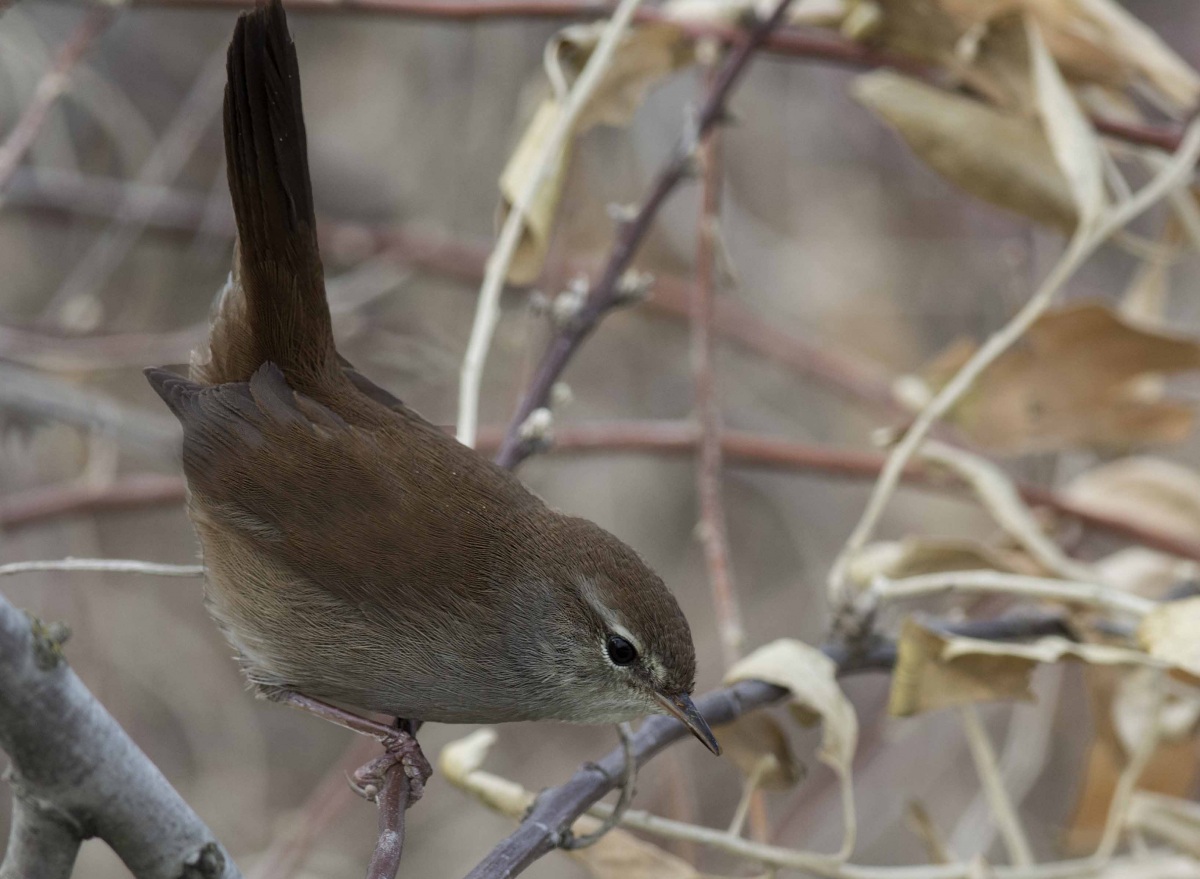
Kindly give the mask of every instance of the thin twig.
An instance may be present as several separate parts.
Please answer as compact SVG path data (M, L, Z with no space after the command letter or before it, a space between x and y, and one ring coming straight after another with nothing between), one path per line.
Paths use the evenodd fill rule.
M980 782L996 823L1005 842L1012 865L1019 867L1028 867L1034 863L1032 851L1016 810L1005 788L993 747L979 716L977 706L969 703L959 707L960 717Z
M590 290L580 311L554 337L539 364L510 424L496 461L503 467L513 468L533 451L533 446L522 437L521 429L532 412L547 405L552 388L578 348L596 327L602 318L622 301L622 280L662 205L679 184L691 175L696 144L724 117L726 101L756 51L771 32L783 19L792 0L779 0L770 16L756 25L740 46L732 52L719 71L706 101L674 152L659 172L644 202L631 220L621 223L604 271Z
M594 0L289 0L289 9L296 12L336 14L364 14L462 22L513 19L544 19L563 20L603 18L611 13L613 4ZM917 57L848 40L830 32L807 28L781 27L767 37L762 47L765 52L857 69L893 68L916 76L931 78L937 73L937 66ZM1182 131L1176 126L1163 126L1092 116L1093 125L1104 135L1170 152L1178 150ZM717 21L678 21L661 8L639 8L634 20L638 23L673 23L695 39L718 40L726 44L736 44L740 38L739 28ZM243 0L133 0L129 5L180 8L244 8Z
M1009 595L1082 604L1141 618L1157 607L1155 601L1102 584L1028 576L988 570L972 570L931 573L894 579L878 577L871 583L870 596L877 601L896 601L951 592L978 593L1000 592Z
M33 144L52 107L68 86L72 72L90 46L107 28L116 15L112 6L89 9L82 21L61 47L51 67L40 79L33 95L14 127L0 146L0 196L4 192L15 170Z
M1002 329L989 338L922 411L889 456L862 516L832 566L828 581L831 603L842 614L848 613L852 597L848 593L848 569L851 562L869 540L906 467L934 424L961 398L982 372L1016 341L1052 303L1060 289L1074 273L1112 234L1154 204L1191 174L1200 153L1200 120L1190 125L1179 149L1168 164L1134 196L1109 210L1090 226L1080 226L1060 259L1030 299Z
M30 490L0 499L0 530L18 528L77 513L127 509L183 501L185 488L182 479L145 474L120 478L107 486L83 487L78 483ZM727 429L721 436L723 457L726 465L849 479L872 479L878 476L886 459L882 454L806 443ZM613 421L557 428L551 455L625 454L694 455L699 434L695 424L684 421ZM1018 482L1017 489L1025 502L1055 511L1093 530L1186 559L1200 562L1200 544L1153 528L1140 522L1092 510L1048 489ZM955 483L938 478L927 469L912 465L903 471L902 480L907 484L939 490L957 490ZM505 429L493 426L480 429L479 448L485 451L499 449Z
M194 578L203 576L205 569L200 565L181 565L153 563L139 560L107 559L64 558L66 559L18 562L0 565L0 576L4 576L35 572L81 572L128 573L153 576Z
M695 276L691 301L691 358L696 416L699 426L696 467L696 481L700 512L699 533L704 552L725 668L730 667L740 657L744 638L744 628L732 570L722 487L721 417L715 379L713 328L721 179L719 130L714 128L702 139L697 156L703 180L695 262ZM710 91L713 85L711 71L708 76Z
M1098 863L1108 862L1114 854L1126 821L1126 817L1138 782L1156 750L1161 736L1162 709L1165 702L1166 692L1164 672L1158 671L1151 680L1154 698L1147 713L1146 728L1136 745L1119 777L1112 796L1101 839L1093 856L1094 861Z
M635 12L642 0L621 0L567 96L560 98L560 110L551 133L544 141L530 173L510 208L494 249L487 262L468 345L461 370L459 396L457 438L465 445L474 446L478 417L479 391L483 370L499 316L499 305L502 289L532 206L572 136L578 119L608 70Z

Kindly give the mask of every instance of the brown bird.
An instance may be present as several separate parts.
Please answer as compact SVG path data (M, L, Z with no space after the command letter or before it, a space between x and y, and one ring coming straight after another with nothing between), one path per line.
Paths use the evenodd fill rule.
M184 426L183 465L189 488L188 508L203 547L209 605L255 686L268 697L295 694L410 720L473 723L550 719L587 723L620 721L655 712L673 714L716 754L720 746L691 701L696 657L687 620L661 579L627 545L589 521L552 510L510 474L438 429L352 368L335 348L318 249L296 54L279 1L240 17L229 50L224 122L228 175L238 234L233 277L215 309L208 350L193 356L190 381L160 369L147 369L148 380Z

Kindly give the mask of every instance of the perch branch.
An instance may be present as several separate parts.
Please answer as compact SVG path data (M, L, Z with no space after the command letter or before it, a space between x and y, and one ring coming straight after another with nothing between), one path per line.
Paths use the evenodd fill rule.
M660 170L645 200L632 219L619 224L615 242L600 278L591 288L581 309L555 336L542 358L510 424L496 460L501 466L512 469L534 450L533 445L522 437L520 430L534 410L546 406L553 386L579 347L606 314L622 302L623 278L662 205L679 184L692 174L695 146L724 116L727 99L757 49L785 16L792 0L779 0L770 16L758 23L719 69L707 99L672 155Z
M565 784L543 791L518 828L494 848L469 874L467 879L511 879L556 847L568 828L623 778L623 749L618 747L597 763L584 765ZM758 681L744 681L709 693L697 700L697 708L711 726L718 726L785 697L786 690ZM942 626L947 633L999 640L1032 637L1042 634L1067 634L1061 617L1045 615L1028 615ZM633 737L632 749L639 768L670 745L691 734L674 718L658 715L648 718ZM827 645L821 649L838 664L839 676L893 667L896 657L895 645L881 640L864 650L851 651L842 645ZM742 839L746 846L759 845Z
M92 835L104 839L137 879L184 875L198 879L240 879L241 873L211 832L81 682L61 656L65 630L33 621L0 596L0 731L0 745L12 761L9 778L17 797L59 818L58 839L63 839L62 827L69 827L76 841ZM6 860L0 875L32 876L13 861ZM26 845L9 851L10 860L30 851Z

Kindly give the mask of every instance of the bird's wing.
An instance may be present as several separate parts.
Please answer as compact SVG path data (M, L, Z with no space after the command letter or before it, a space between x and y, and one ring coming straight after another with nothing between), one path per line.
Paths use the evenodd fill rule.
M459 594L489 590L497 574L519 564L516 535L540 505L515 481L493 471L484 460L431 427L422 436L386 436L348 424L332 410L291 389L279 369L268 362L249 381L205 387L162 370L146 370L151 383L184 427L183 463L194 503L214 525L244 534L262 552L294 572L353 602L373 601L390 592L416 589L435 594L452 582ZM411 422L406 429L427 430Z

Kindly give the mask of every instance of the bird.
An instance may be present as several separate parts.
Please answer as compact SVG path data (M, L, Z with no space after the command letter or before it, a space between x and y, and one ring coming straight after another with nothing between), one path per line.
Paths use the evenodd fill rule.
M516 478L428 421L354 368L336 349L318 245L296 50L280 0L271 0L239 16L229 48L223 118L228 184L237 224L233 271L213 310L208 345L194 351L187 378L162 368L146 369L148 381L183 427L182 464L188 487L187 510L199 539L206 572L205 604L232 646L251 686L268 699L290 697L418 722L489 724L535 720L609 724L657 713L674 716L716 755L721 746L692 700L697 658L687 620L666 584L631 547L591 521L553 509Z

